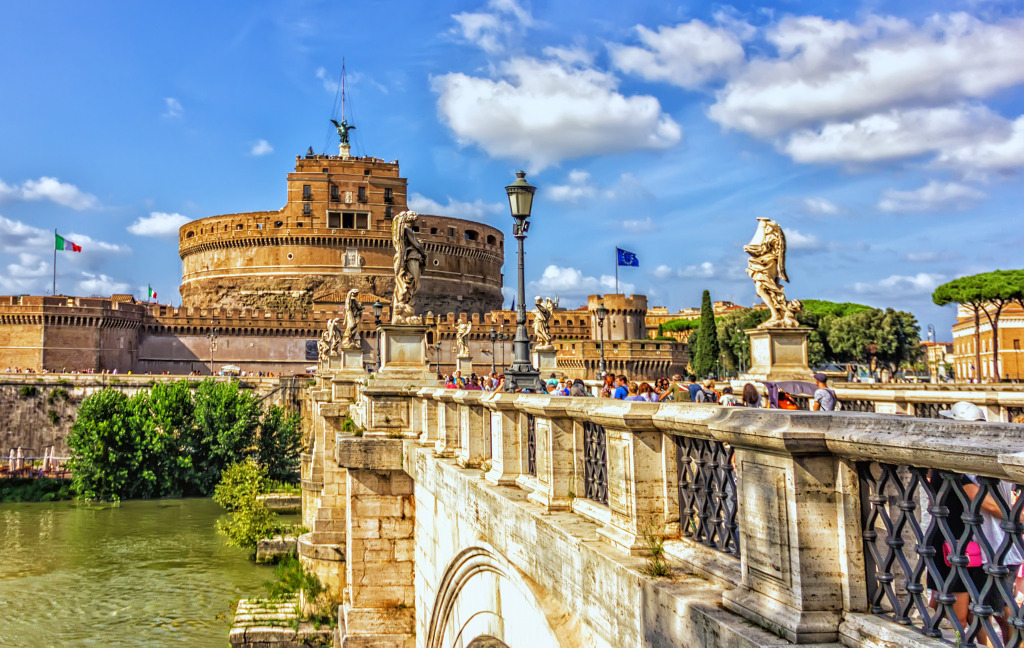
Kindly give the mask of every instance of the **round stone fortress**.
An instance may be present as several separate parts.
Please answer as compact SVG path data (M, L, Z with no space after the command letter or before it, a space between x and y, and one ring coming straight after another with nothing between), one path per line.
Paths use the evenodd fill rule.
M184 307L209 308L244 308L306 313L342 303L349 288L390 299L394 283L391 224L394 216L407 209L407 180L399 176L399 164L370 157L327 156L310 154L297 156L295 171L287 175L287 203L281 210L211 216L187 223L179 230L179 250L183 265L182 298ZM417 313L484 312L501 309L503 298L501 293L504 237L501 231L481 223L436 215L420 215L416 227L428 256L414 305Z

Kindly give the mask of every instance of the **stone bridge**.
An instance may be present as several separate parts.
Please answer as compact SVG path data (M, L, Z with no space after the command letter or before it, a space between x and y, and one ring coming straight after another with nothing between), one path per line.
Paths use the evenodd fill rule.
M943 559L927 551L948 491L921 486L965 472L992 483L1024 481L1024 425L955 422L858 412L832 414L721 407L701 404L662 404L450 390L395 380L366 380L326 374L310 392L311 448L303 458L303 521L311 531L299 539L300 559L328 583L341 605L335 645L440 648L479 646L730 647L802 645L861 647L944 646L994 633L995 608L977 605L973 620L957 626L951 598L938 597L947 617L930 613L925 577ZM1020 522L1007 526L1022 547ZM989 547L991 565L1001 560Z

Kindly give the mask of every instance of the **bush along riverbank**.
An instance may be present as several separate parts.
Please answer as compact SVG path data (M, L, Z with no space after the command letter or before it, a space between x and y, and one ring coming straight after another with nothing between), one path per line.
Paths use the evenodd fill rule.
M228 544L250 551L250 557L255 557L259 541L279 535L293 537L305 532L300 526L283 524L278 515L269 509L257 496L275 491L284 484L270 479L268 469L252 458L227 466L223 472L221 482L215 487L213 499L227 511L228 515L218 522L218 531L226 537Z
M263 468L268 479L293 481L298 470L301 433L299 416L287 414L276 405L264 410L257 396L241 388L237 382L221 383L207 380L195 385L183 380L175 383L158 383L148 391L140 391L130 397L119 391L105 390L84 399L68 438L73 491L83 499L113 501L122 499L203 496L211 495L223 472L230 465L250 458Z
M71 481L66 479L43 478L10 478L0 479L0 503L37 502L44 502L74 499Z

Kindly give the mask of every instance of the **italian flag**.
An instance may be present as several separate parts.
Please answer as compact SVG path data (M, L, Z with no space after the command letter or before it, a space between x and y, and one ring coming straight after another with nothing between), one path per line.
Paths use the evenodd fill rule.
M63 237L55 233L55 250L62 251L68 250L74 252L82 252L82 247L70 241L66 241Z
M157 292L153 290L151 286L147 286L148 290L148 294L147 298L151 300L157 297Z

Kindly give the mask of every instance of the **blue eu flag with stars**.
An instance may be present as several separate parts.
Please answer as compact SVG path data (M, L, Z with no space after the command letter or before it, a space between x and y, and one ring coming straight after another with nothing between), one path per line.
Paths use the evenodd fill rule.
M620 266L639 267L638 257L634 253L617 248L616 247L617 257L617 265Z

